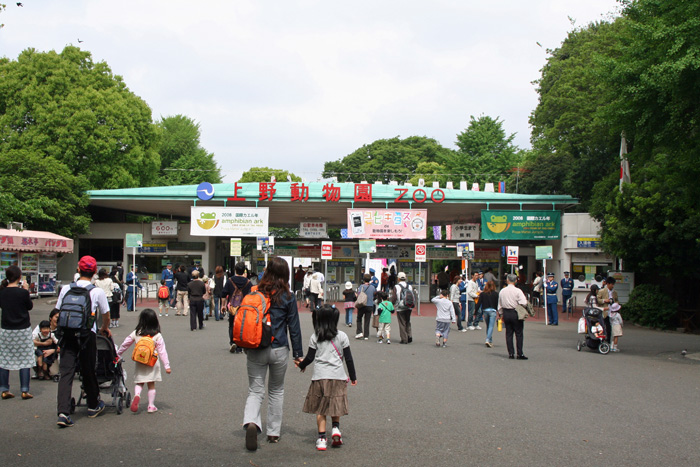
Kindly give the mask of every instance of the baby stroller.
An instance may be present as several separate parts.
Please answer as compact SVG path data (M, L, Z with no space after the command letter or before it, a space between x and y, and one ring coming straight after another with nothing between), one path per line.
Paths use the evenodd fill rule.
M116 349L112 339L99 334L96 337L97 354L96 363L96 374L101 394L110 394L112 398L112 402L105 401L105 405L117 408L117 414L122 414L124 406L129 407L131 403L131 395L126 386L126 372L123 370L121 362L115 363L117 359ZM81 384L81 389L79 398L76 404L73 397L71 401L71 413L73 413L76 406L80 406L82 401L87 396Z
M597 350L602 354L608 354L611 348L606 340L606 330L603 321L603 311L597 308L588 307L583 309L583 316L579 321L579 334L584 334L584 339L579 339L577 345L578 352L585 346L593 350ZM596 333L593 328L597 325L602 326L602 331Z

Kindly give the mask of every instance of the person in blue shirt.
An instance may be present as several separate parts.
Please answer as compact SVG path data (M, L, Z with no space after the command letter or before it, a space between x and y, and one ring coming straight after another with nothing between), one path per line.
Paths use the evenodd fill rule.
M570 274L567 270L563 273L565 277L562 279L560 283L562 291L562 299L563 307L562 309L565 314L568 308L568 301L571 299L574 285L573 279L569 278Z
M173 308L173 296L174 278L174 274L172 270L172 263L168 262L165 269L163 269L161 279L165 281L165 285L169 290L169 306Z
M547 278L547 282L545 283L545 287L547 295L547 317L549 325L558 325L558 316L557 305L558 301L557 292L559 285L554 279L554 273L548 273Z
M135 309L135 290L134 285L140 289L144 289L143 288L136 275L136 271L134 266L132 265L129 272L126 277L126 295L127 311L132 313Z
M375 273L376 273L375 269L371 268L368 270L372 277L370 283L375 289L375 290L379 290L380 282L378 278L376 277Z

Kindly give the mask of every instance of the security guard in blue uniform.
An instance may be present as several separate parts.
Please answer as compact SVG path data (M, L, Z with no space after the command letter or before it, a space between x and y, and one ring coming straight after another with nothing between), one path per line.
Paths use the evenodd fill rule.
M560 283L562 291L563 312L566 313L568 309L568 301L571 299L574 285L573 280L569 277L570 273L566 270L563 275L566 276L562 279Z
M547 273L547 282L545 283L545 287L547 295L547 316L549 325L558 325L558 313L557 309L558 305L557 288L558 290L559 285L554 279L554 273Z

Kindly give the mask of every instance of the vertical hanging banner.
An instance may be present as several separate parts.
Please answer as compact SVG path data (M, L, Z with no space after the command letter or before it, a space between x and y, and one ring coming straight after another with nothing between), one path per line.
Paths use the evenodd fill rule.
M518 264L519 252L519 247L517 246L508 246L507 249L507 264L512 265L516 265Z
M268 235L268 226L269 208L223 207L191 207L191 215L190 234L194 236L217 236L240 237L259 237Z
M425 239L427 227L427 210L423 209L392 210L386 209L347 209L348 238L401 239Z
M331 260L333 255L333 243L329 241L323 241L321 247L321 259L327 260Z

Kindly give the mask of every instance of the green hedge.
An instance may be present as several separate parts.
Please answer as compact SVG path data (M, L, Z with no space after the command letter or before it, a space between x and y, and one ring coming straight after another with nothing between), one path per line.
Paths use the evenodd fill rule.
M669 329L674 327L678 311L678 304L667 295L660 286L651 284L641 284L633 289L628 303L623 306L621 312L624 320L644 326L663 329Z

